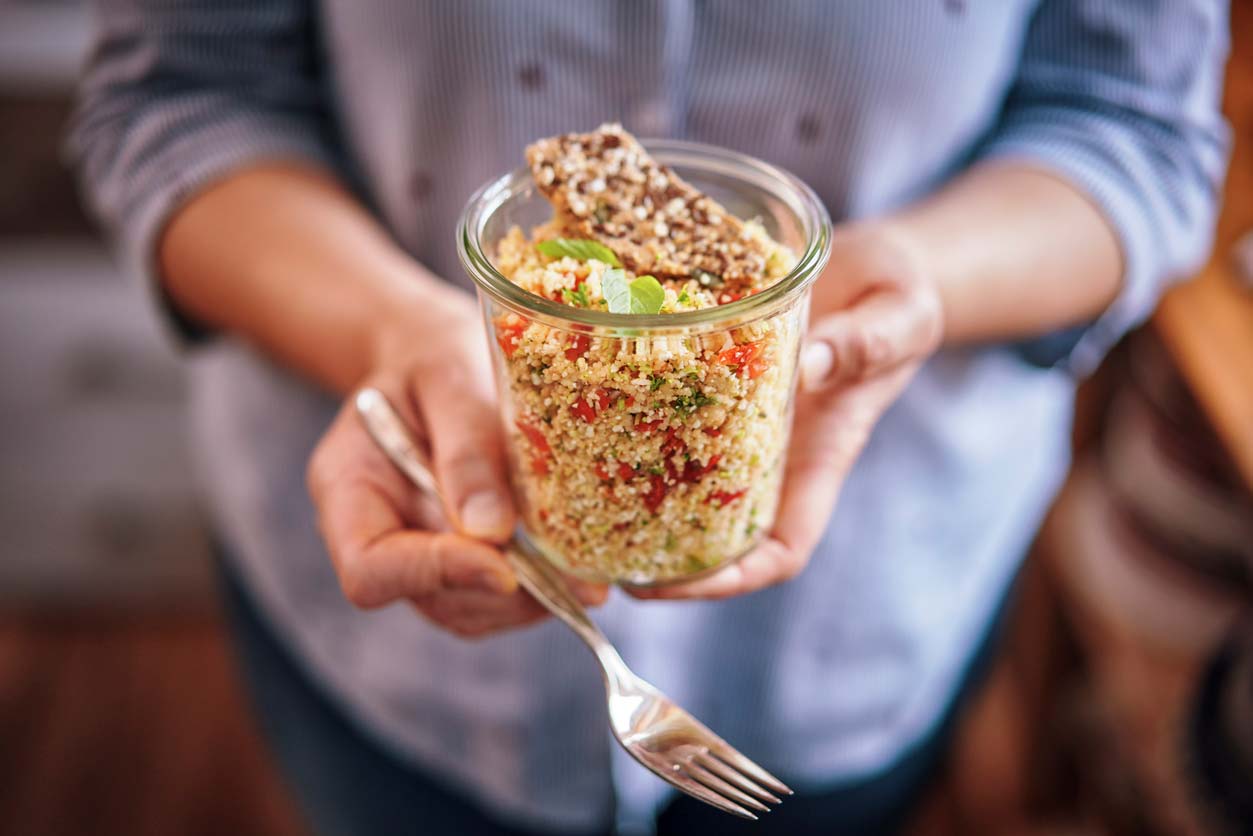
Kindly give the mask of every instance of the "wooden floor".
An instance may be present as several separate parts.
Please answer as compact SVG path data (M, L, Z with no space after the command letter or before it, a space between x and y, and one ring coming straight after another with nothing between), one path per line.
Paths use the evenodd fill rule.
M0 833L16 836L223 836L293 836L304 832L262 746L240 690L218 622L211 617L136 620L82 619L65 621L11 616L0 617Z

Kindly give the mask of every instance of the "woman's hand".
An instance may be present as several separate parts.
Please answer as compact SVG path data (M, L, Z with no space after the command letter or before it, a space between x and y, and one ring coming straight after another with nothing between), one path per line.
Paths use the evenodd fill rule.
M546 611L519 587L498 546L510 537L516 517L507 484L505 454L480 321L472 301L450 288L431 291L418 310L408 311L379 326L373 370L364 384L379 388L401 412L417 436L428 445L436 474L449 507L443 508L422 496L373 444L348 400L313 454L308 467L308 485L318 512L319 525L346 597L355 605L368 610L407 598L428 619L461 636L475 637L542 619ZM572 582L584 603L603 604L607 589Z
M722 598L741 595L790 579L805 567L827 524L842 485L879 418L900 394L923 361L938 347L944 326L940 297L921 259L905 234L881 225L838 230L833 240L830 263L814 289L812 326L801 360L802 386L798 398L780 508L769 538L742 559L710 576L678 585L632 590L640 598Z

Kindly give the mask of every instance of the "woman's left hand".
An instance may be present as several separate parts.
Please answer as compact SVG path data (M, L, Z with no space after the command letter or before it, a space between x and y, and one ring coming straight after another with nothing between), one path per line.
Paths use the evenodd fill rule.
M868 225L836 231L829 265L814 287L812 326L801 359L801 382L780 507L772 531L756 549L738 561L706 577L677 585L629 590L635 597L664 599L723 598L741 595L790 579L803 571L829 520L842 485L877 422L940 343L943 330L941 299L919 254L905 234L888 226Z

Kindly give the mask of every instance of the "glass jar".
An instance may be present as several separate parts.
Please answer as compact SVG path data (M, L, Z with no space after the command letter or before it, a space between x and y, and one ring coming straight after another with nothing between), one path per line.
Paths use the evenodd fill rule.
M758 293L714 308L655 315L616 314L564 305L521 289L498 271L492 262L498 243L514 225L526 232L550 219L553 211L523 167L482 187L470 200L458 225L458 251L464 267L475 282L492 350L515 497L522 517L522 534L561 570L587 580L642 586L687 579L734 561L752 549L771 528L779 500L811 284L828 260L831 222L816 195L796 178L756 159L711 146L668 140L644 142L653 157L742 219L759 219L768 234L798 256L794 268L781 280Z

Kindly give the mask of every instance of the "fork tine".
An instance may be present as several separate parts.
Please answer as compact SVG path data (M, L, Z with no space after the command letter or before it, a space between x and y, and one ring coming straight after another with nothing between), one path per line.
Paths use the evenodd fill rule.
M792 795L793 791L775 777L720 739L710 742L709 748L712 753L732 767L750 776L753 780L774 791L786 795Z
M655 770L657 774L682 791L724 811L742 818L753 820L757 820L757 816L750 811L708 788L683 772L672 770Z
M696 762L730 783L761 800L776 804L782 803L780 799L719 759L711 754L699 754L695 756Z
M685 765L684 770L688 775L716 792L746 807L763 812L768 812L770 808L763 804L757 799L749 795L696 762L692 761Z

